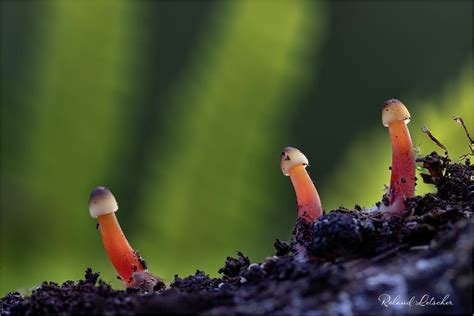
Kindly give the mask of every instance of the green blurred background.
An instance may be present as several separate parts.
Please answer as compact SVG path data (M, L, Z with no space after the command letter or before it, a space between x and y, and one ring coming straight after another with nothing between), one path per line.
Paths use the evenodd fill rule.
M119 287L87 205L89 191L97 185L108 185L120 202L119 220L132 246L146 258L151 271L170 281L175 273L184 276L200 268L215 275L227 256L241 250L257 261L273 253L272 245L275 238L289 239L296 215L294 194L289 180L279 171L279 152L289 144L303 150L310 159L312 175L327 211L342 206L372 206L381 196L389 179L390 149L388 133L379 120L382 102L397 96L410 108L412 138L422 154L437 149L419 130L424 123L447 146L455 160L469 148L462 130L451 118L455 114L463 116L471 131L474 127L474 100L472 76L472 5L471 1L359 2L272 1L164 2L79 1L1 1L1 201L0 296L11 290L27 290L43 280L61 281L81 277L88 266L101 273L102 278ZM419 184L418 193L431 189Z

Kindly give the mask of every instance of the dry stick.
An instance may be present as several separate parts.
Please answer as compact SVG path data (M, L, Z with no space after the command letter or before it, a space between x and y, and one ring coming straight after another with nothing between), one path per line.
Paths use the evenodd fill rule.
M428 135L431 140L437 145L445 151L446 159L445 164L445 169L444 176L446 176L448 172L448 167L451 160L450 160L447 148L437 139L433 136L427 126L425 126L422 128L422 132Z
M454 121L462 126L469 141L470 142L469 147L471 154L469 155L474 155L474 141L469 132L461 116L453 116ZM461 159L465 158L465 157L470 154L465 154L460 157Z
M434 143L445 151L445 156L449 158L448 151L446 147L437 139L433 136L427 126L425 126L422 128L422 132L428 135L429 137Z

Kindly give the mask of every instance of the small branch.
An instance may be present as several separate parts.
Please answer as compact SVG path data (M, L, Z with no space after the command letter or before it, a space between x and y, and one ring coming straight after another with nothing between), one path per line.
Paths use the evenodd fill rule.
M428 135L428 136L434 143L445 151L446 158L447 157L449 157L447 148L436 138L433 136L427 126L425 126L422 128L422 132Z
M453 116L454 121L462 126L469 141L470 142L469 146L470 152L471 150L471 155L474 155L474 141L469 132L461 116ZM467 156L467 154L463 155L462 154L461 158Z

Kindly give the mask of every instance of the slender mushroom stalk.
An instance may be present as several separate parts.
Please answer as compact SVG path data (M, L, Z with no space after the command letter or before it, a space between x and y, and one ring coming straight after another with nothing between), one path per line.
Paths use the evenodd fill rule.
M114 213L118 210L118 205L115 198L109 189L105 187L97 187L90 193L89 208L90 214L93 218L97 218L103 241L103 243L109 258L122 280L127 287L136 287L145 290L151 290L158 284L160 288L163 284L161 279L148 272L144 261L130 245L123 232Z
M294 187L297 199L298 209L298 219L303 219L310 223L311 223L323 214L320 198L314 184L308 174L306 168L308 165L308 160L304 154L298 149L291 147L285 147L281 154L280 163L282 172L285 176L289 176Z
M410 114L404 104L398 100L394 99L390 99L384 103L382 111L382 122L384 126L388 127L392 146L392 160L390 185L387 192L385 201L382 205L381 210L390 214L399 214L405 210L405 202L406 198L413 197L415 190L415 170L416 166L414 149L407 125L410 120Z

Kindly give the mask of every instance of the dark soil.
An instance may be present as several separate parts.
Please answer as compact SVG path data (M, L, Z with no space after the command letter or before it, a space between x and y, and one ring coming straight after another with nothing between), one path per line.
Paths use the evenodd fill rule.
M422 176L424 182L431 183L437 187L437 193L418 196L407 201L407 211L398 218L386 219L376 211L364 210L357 206L353 210L339 209L325 214L312 225L302 221L296 224L292 240L289 244L277 239L275 243L276 255L260 263L251 263L248 257L239 252L235 258L228 257L220 272L221 278L211 278L201 271L185 278L176 277L168 288L145 293L137 289L115 290L99 279L99 274L87 269L83 280L66 282L61 285L51 282L44 282L26 298L14 291L1 299L1 315L86 314L189 313L218 314L361 314L371 313L393 315L403 315L409 313L459 313L472 314L472 264L474 220L471 216L474 206L474 169L467 158L463 164L453 164L445 157L433 153L419 160L429 173Z

